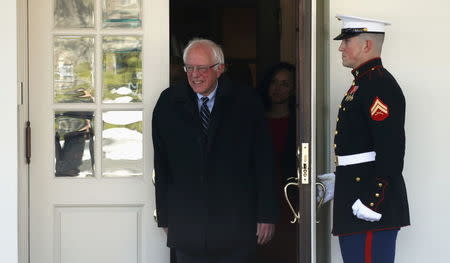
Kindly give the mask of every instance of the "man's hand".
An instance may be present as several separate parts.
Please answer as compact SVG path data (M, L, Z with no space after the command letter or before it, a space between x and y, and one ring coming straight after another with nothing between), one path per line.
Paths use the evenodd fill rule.
M263 245L270 241L272 238L274 234L275 230L275 225L273 224L261 223L257 223L257 232L256 234L258 238L257 237L257 242L259 245Z
M163 229L166 234L168 234L168 227L164 227Z
M358 218L367 221L373 222L378 221L380 220L382 215L372 210L367 207L358 199L352 206L353 214Z

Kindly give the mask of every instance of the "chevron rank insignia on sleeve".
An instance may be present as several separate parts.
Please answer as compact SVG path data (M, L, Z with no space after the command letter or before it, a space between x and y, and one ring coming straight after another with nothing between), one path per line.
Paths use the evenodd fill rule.
M389 110L388 106L379 99L379 97L376 97L373 102L372 107L371 105L370 110L371 118L376 121L382 121L386 119L389 115Z

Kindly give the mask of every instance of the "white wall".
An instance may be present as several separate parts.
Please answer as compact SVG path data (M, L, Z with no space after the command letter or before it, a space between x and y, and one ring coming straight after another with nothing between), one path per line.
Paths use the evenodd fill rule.
M412 263L417 262L449 262L448 256L449 246L448 238L450 231L448 224L450 216L449 201L450 171L449 166L450 160L450 52L448 45L450 38L450 24L448 13L450 9L450 2L446 0L413 1L409 0L380 0L376 1L362 0L330 0L330 39L340 32L340 23L333 17L337 14L344 14L382 19L392 22L392 26L388 27L382 56L385 67L394 75L402 88L406 98L407 106L406 127L407 144L404 173L408 191L412 225L400 231L397 246L397 262ZM331 92L330 133L334 131L337 106L350 85L352 78L350 70L342 67L338 50L339 41L330 41L330 88ZM333 239L332 246L333 262L341 262L337 239Z
M16 88L17 76L17 57L16 24L16 0L8 0L1 3L2 14L0 17L0 25L2 25L0 48L2 52L0 62L0 77L1 81L0 92L1 96L0 111L2 113L0 135L1 146L0 157L1 176L0 189L0 209L1 213L0 222L0 262L9 263L13 263L18 261L17 236L17 145L17 94Z

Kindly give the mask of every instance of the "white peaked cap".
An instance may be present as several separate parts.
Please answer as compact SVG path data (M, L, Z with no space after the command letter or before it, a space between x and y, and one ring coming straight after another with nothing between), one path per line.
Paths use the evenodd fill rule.
M341 21L342 21L342 25L341 34L333 39L339 40L351 37L363 33L384 33L386 25L387 27L391 23L384 21L378 20L358 17L354 16L341 15L337 15L336 18Z

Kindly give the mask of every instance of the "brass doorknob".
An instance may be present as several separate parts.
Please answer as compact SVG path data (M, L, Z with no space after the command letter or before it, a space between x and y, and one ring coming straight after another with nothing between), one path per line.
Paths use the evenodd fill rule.
M292 213L293 213L293 220L292 220L289 222L293 224L296 223L300 218L300 213L295 211L295 210L291 202L290 202L287 192L288 194L288 188L291 186L296 186L298 189L299 185L297 180L296 182L290 182L286 184L284 188L284 192L285 198L290 208ZM295 179L297 179L296 177Z

